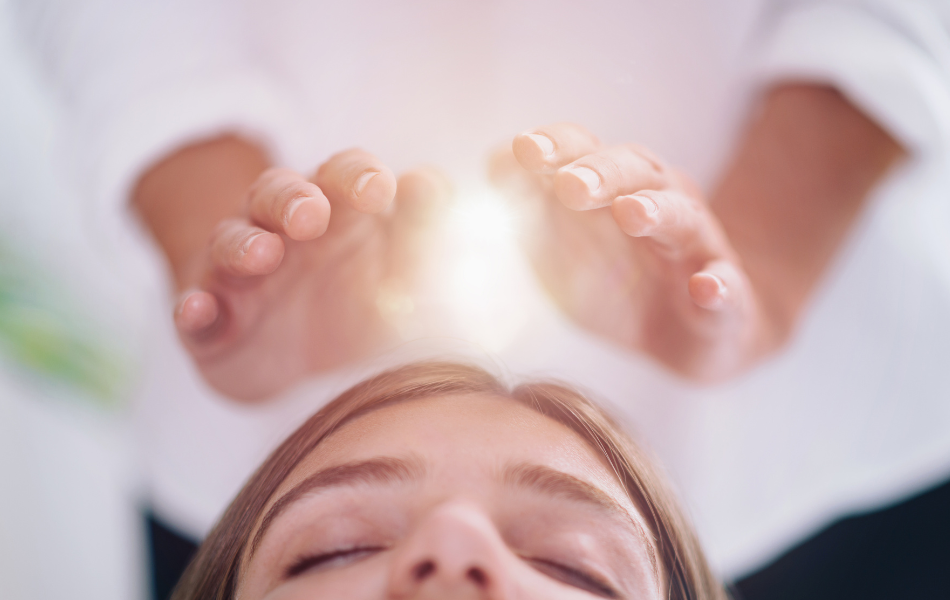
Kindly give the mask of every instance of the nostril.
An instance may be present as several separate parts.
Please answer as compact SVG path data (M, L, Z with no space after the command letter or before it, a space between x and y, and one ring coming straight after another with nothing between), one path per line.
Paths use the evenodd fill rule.
M434 562L430 560L426 560L417 565L412 571L413 577L416 581L420 581L426 579L436 571L436 566Z
M485 572L481 569L477 567L471 567L466 574L467 578L480 588L485 588L488 584L488 578Z

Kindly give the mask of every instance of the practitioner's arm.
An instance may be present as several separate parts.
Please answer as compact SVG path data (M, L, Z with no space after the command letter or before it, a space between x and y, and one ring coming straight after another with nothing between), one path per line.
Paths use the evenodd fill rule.
M833 88L798 85L779 87L769 95L763 111L750 124L728 171L713 195L711 204L757 293L780 342L786 339L793 329L808 298L865 203L868 194L904 152L897 142Z
M638 145L604 146L584 129L563 123L518 136L513 143L514 159L498 158L493 171L497 183L538 211L539 219L527 246L540 279L570 316L589 329L633 349L644 351L681 374L698 380L719 380L741 372L787 341L807 299L858 214L867 195L903 151L895 141L833 89L807 85L779 87L768 94L760 113L754 117L722 182L709 204L687 177ZM514 168L515 158L525 170Z
M411 271L399 241L407 237L403 222L418 223L418 218L403 218L409 205L414 211L444 193L445 186L430 175L410 174L401 179L396 212L385 217L378 214L396 197L396 180L391 171L373 156L360 150L349 150L331 157L310 180L290 170L270 168L263 151L239 138L227 137L186 147L157 164L141 178L131 200L167 257L181 296L174 318L182 341L209 383L231 397L248 400L262 399L290 386L307 374L345 365L374 351L394 334L376 307L380 283Z

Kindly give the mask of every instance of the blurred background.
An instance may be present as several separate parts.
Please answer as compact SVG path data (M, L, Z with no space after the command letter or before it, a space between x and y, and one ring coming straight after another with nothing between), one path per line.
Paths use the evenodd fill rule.
M0 10L0 599L84 599L115 600L145 597L143 529L135 501L136 487L126 429L127 398L137 370L136 318L130 311L132 291L97 259L75 202L56 201L71 191L60 186L51 139L57 115L13 35L6 1Z

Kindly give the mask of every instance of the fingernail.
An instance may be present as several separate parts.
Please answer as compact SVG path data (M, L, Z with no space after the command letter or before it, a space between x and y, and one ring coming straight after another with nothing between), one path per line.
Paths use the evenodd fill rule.
M266 232L258 232L252 234L246 239L241 248L242 254L246 254L249 250L254 240L263 235L266 235Z
M532 133L528 133L524 135L532 140L539 148L542 152L544 158L548 158L554 155L555 147L553 141L548 137L542 134Z
M285 227L289 226L292 220L294 214L299 207L305 202L311 198L308 196L302 196L291 201L285 211L284 224Z
M174 316L177 317L181 315L185 304L189 297L194 294L200 290L196 288L189 288L180 294L174 310Z
M568 171L580 179L586 186L591 194L597 193L601 186L601 180L599 175L590 168L580 166L569 168Z
M354 189L357 196L361 195L364 190L369 182L372 178L379 174L379 171L369 170L361 174L357 181Z
M689 281L689 292L695 303L699 306L708 310L720 310L725 306L728 291L723 280L718 276L708 272L698 272L691 277ZM709 285L710 280L715 287L711 290Z
M649 215L655 214L658 210L658 206L656 202L651 198L646 196L640 195L634 195L630 197L639 203Z

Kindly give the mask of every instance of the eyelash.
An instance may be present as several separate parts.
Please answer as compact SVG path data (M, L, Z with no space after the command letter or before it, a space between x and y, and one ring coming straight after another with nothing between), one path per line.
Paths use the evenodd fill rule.
M562 583L584 590L602 597L614 599L619 597L618 593L610 586L597 577L571 567L549 560L533 558L524 559L531 564L538 571ZM558 574L551 573L551 569L555 570Z
M534 558L525 558L533 567L549 577L568 585L590 592L602 597L614 599L620 597L615 590L598 578L579 570L550 560ZM304 556L299 559L288 568L285 574L285 579L293 578L317 567L324 566L328 563L337 559L346 559L350 562L358 560L364 556L387 549L382 546L360 546L352 548L347 548L320 554ZM551 573L552 568L557 574Z
M387 549L382 546L361 546L359 547L347 548L320 554L303 556L291 565L287 570L285 574L285 579L289 579L297 576L317 567L324 566L333 561L339 559L347 559L347 562L354 562L367 555Z

